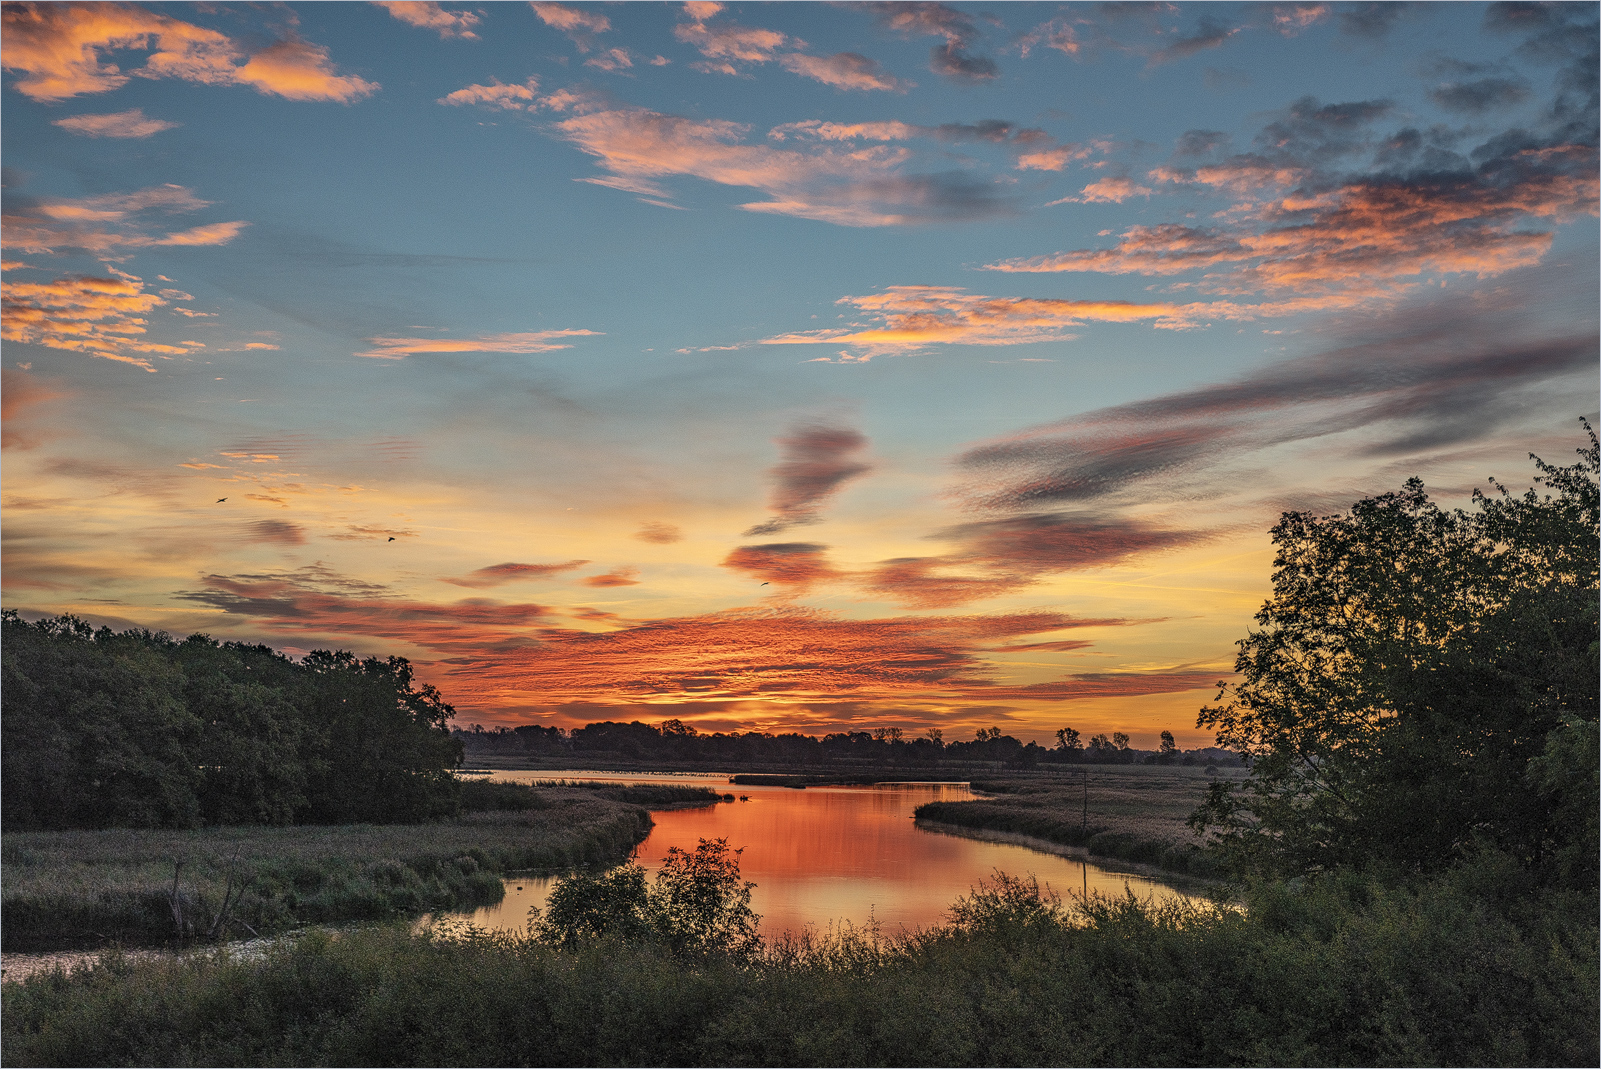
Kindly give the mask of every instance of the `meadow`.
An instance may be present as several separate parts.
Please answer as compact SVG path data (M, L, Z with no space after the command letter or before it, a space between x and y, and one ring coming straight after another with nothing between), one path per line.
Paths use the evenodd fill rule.
M543 785L533 791L513 785L462 784L468 813L427 823L374 825L227 826L196 829L110 829L7 833L0 850L6 878L0 893L0 937L9 951L96 947L115 941L134 944L276 932L302 925L378 920L498 902L504 873L522 870L555 871L620 862L651 830L649 807L714 804L721 796L701 788L589 788Z

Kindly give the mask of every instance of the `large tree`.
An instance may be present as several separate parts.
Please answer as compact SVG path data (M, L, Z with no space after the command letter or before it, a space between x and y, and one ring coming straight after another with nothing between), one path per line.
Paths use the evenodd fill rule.
M1440 509L1414 478L1402 490L1359 502L1345 515L1284 514L1272 531L1276 554L1272 595L1255 618L1260 626L1241 641L1235 668L1242 678L1201 713L1197 726L1216 730L1219 743L1251 758L1251 772L1244 784L1217 783L1191 823L1218 831L1244 864L1259 871L1290 874L1348 865L1375 865L1400 873L1438 871L1478 846L1499 849L1532 869L1549 871L1559 858L1573 878L1574 839L1585 833L1571 821L1573 776L1593 782L1594 767L1557 776L1552 765L1593 750L1597 716L1598 470L1596 435L1586 422L1591 442L1574 465L1559 468L1533 457L1546 491L1476 493L1474 511Z

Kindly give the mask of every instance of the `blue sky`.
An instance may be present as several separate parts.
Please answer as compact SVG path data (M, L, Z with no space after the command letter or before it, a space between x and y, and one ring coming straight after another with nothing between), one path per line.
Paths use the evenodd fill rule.
M677 716L707 729L945 728L948 737L990 724L1043 741L1062 725L1205 742L1191 727L1270 584L1268 528L1283 509L1335 510L1417 475L1454 505L1490 474L1526 486L1529 450L1561 462L1596 409L1596 23L1592 4L487 4L142 5L8 4L5 18L5 605L305 651L329 646L410 656L470 723L560 723Z

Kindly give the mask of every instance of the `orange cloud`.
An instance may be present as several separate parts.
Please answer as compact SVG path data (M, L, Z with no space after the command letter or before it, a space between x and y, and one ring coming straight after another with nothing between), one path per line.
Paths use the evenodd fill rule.
M460 586L474 588L485 588L517 580L536 580L545 579L585 565L590 561L576 559L558 564L541 564L507 563L481 568L462 578L446 578L445 582Z
M108 194L75 199L53 199L34 201L4 217L0 240L5 247L36 253L52 253L62 248L76 248L108 257L123 249L155 247L223 245L233 240L250 223L239 221L205 224L181 231L158 232L152 213L167 214L195 211L211 205L185 187L169 184L124 194Z
M86 114L55 120L53 124L74 133L86 136L117 138L145 138L181 125L174 122L147 118L139 107L127 111L108 114Z
M130 77L173 78L214 85L243 84L262 92L299 100L325 100L348 103L374 93L380 86L355 76L337 75L324 48L292 38L274 42L252 54L226 35L129 4L92 2L69 4L19 3L5 5L0 62L5 69L22 73L13 87L36 101L53 102L81 94L111 91L125 84ZM114 51L152 51L144 66L125 71L109 58Z
M0 282L0 337L8 341L34 343L57 349L80 352L133 365L154 373L156 369L147 359L130 354L141 353L162 356L184 355L201 345L191 342L169 345L146 342L139 338L148 330L144 314L167 303L161 297L144 291L142 279L119 272L113 277L62 277L46 283Z
M544 702L597 701L608 703L761 700L789 704L808 701L865 702L908 699L986 701L1026 698L1056 701L1113 694L1159 693L1214 685L1216 676L1180 673L1076 676L1033 686L1007 686L994 680L995 667L981 657L987 645L997 641L1079 625L1075 619L1052 611L992 616L926 617L850 620L803 608L767 608L661 620L601 633L545 630L539 645L463 661L452 670L448 691L457 700L480 704L525 705L531 693Z
M409 354L465 352L476 353L541 353L571 348L571 344L552 342L552 339L587 336L601 336L602 332L586 330L558 330L526 333L508 333L485 335L469 339L436 339L377 337L368 339L376 348L353 354L359 356L386 359L402 359Z
M1169 303L1137 304L1133 302L996 297L968 294L960 288L931 286L895 286L875 295L842 298L838 303L857 307L880 321L881 326L864 329L857 327L788 334L762 340L764 344L844 344L862 347L869 354L902 352L936 344L1008 345L1073 339L1069 328L1087 322L1134 322L1147 320L1173 324L1188 322L1185 307Z
M1125 200L1137 196L1149 197L1153 193L1150 188L1139 185L1127 178L1105 178L1085 186L1078 197L1069 197L1052 203L1121 203Z
M825 559L826 546L810 543L771 543L739 547L729 553L722 563L724 567L746 572L763 580L799 592L817 582L842 576Z
M395 18L412 26L437 31L441 39L457 38L476 39L478 35L471 30L481 21L478 15L464 11L446 11L436 0L374 0L377 5L384 8Z
M898 79L886 72L878 62L856 52L842 52L826 57L819 57L796 53L783 54L778 60L781 66L794 73L840 89L848 90L905 92L916 84Z
M1085 272L1160 275L1205 271L1198 288L1223 295L1257 294L1276 299L1252 303L1191 304L1186 314L1192 319L1280 315L1316 308L1337 308L1392 298L1404 291L1403 280L1454 274L1490 277L1539 262L1552 245L1552 232L1528 227L1531 220L1559 222L1597 214L1598 188L1594 147L1574 143L1515 149L1484 163L1477 173L1432 173L1417 177L1375 176L1354 178L1317 193L1282 188L1306 179L1308 172L1253 156L1185 172L1162 168L1152 177L1225 187L1280 187L1277 193L1222 214L1227 222L1212 228L1168 224L1129 227L1112 248L1078 250L989 264L987 270L1006 272Z
M638 576L640 571L636 568L626 567L620 567L609 572L587 577L582 583L587 586L600 588L617 587L633 585L639 585Z
M238 82L252 86L264 94L274 94L293 100L349 103L373 94L380 86L355 76L341 76L336 74L327 49L299 39L289 39L276 42L253 54L244 66L237 69L233 75Z

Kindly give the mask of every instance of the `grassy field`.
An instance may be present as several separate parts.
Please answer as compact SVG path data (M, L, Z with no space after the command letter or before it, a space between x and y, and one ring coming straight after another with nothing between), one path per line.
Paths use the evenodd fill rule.
M1213 875L1216 863L1186 822L1214 778L1244 776L1244 769L1222 769L1209 773L1195 766L1084 765L1081 772L973 779L972 787L991 796L975 801L929 803L917 809L917 819L961 827L1019 834L1060 844L1086 848L1090 855L1158 866L1171 871L1198 876Z
M196 938L280 931L303 924L373 920L496 902L502 895L501 875L512 870L551 870L622 861L653 826L647 808L714 803L720 796L697 788L608 789L546 786L517 796L503 806L429 824L272 827L221 827L193 830L113 830L5 834L0 850L5 876L0 893L0 940L12 951L166 942L181 936ZM217 924L227 898L229 917Z

